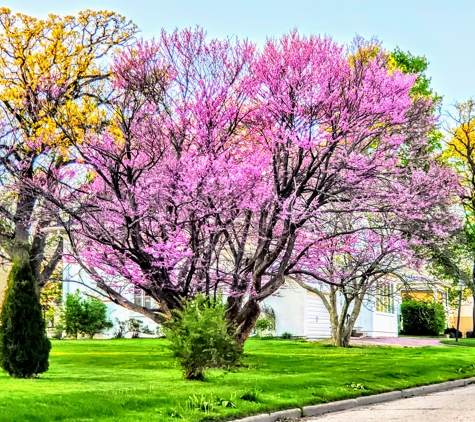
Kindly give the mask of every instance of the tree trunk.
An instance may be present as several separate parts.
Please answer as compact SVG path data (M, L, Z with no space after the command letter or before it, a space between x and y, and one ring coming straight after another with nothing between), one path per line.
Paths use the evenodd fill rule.
M185 379L188 380L203 381L204 379L204 374L203 369L199 368L192 368L185 371L184 376Z
M260 308L259 303L253 301L249 301L234 321L232 319L230 322L231 325L237 325L236 340L239 346L243 346L245 342L251 333L260 315ZM242 321L239 321L239 317L244 314Z
M355 297L349 298L344 296L345 300L340 316L338 315L337 306L337 290L332 288L330 295L330 310L329 308L332 331L332 345L340 347L349 347L351 334L353 330L355 322L359 315L364 297L364 291ZM350 314L347 313L353 301L354 305Z

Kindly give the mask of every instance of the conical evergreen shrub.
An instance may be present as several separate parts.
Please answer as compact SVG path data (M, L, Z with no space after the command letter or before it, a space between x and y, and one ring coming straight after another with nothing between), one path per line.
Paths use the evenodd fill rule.
M47 371L49 365L48 361L51 344L45 333L45 324L36 283L29 263L14 263L8 277L8 284L0 316L0 366L13 377L20 378L30 378Z

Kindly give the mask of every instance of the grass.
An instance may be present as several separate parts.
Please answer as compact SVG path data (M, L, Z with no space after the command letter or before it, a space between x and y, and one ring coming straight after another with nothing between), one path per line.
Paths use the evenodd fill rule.
M249 340L246 345L245 366L234 372L211 370L206 382L183 381L180 369L172 358L165 340L145 340L102 340L54 341L49 371L37 380L17 380L0 373L0 421L19 422L61 421L142 422L157 421L164 422L184 420L193 422L230 419L260 412L297 407L466 377L475 375L475 352L472 348L435 347L413 348L370 347L336 348L324 344L277 340Z
M454 338L452 339L448 340L442 340L441 343L453 346L473 347L475 347L475 338L461 338L456 342Z

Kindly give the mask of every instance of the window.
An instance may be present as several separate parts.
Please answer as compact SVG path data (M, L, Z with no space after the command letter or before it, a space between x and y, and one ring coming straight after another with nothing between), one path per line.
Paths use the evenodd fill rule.
M395 291L394 284L388 284L386 285L382 285L377 287L376 301L376 311L381 312L392 314L396 313L395 312L395 298L394 300Z
M149 296L145 294L145 293L142 289L135 287L134 290L134 303L138 305L149 309L153 309L158 307L156 302Z

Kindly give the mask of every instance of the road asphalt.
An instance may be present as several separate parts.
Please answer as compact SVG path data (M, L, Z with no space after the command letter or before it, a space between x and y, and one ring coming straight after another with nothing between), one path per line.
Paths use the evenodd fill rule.
M403 399L381 404L359 407L346 411L302 419L302 421L329 422L398 422L402 421L407 422L475 422L475 385L468 385L470 386L427 395Z

